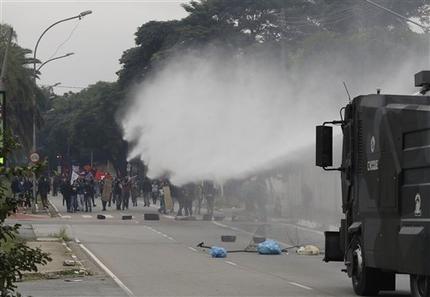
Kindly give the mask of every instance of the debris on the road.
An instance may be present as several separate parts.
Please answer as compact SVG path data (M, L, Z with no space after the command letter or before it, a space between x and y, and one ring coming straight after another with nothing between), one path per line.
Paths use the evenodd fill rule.
M320 252L319 248L313 245L304 245L306 246L302 246L297 250L297 254L304 255L319 255L320 253Z
M65 261L64 259L63 266L74 266L78 263L74 260L66 259Z
M227 252L225 248L213 246L210 250L210 253L213 258L223 258L227 257Z
M144 216L144 220L160 220L159 215L158 213L145 213Z
M204 214L202 218L204 222L205 221L212 221L212 215L208 214Z
M225 217L225 215L214 215L214 220L217 221L223 221Z
M221 241L224 242L235 242L236 240L236 236L234 235L222 235L221 237Z
M195 216L189 216L181 217L177 216L176 215L175 220L184 221L195 221L197 220Z
M264 255L278 255L282 253L282 250L280 246L277 241L273 240L265 240L265 241L258 244L257 249L258 253Z
M267 240L266 239L265 237L254 236L253 238L253 242L259 244L257 243L261 243Z

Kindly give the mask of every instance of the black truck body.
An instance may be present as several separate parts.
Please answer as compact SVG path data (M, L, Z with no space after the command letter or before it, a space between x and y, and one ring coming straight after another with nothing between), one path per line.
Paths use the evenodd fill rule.
M340 170L342 183L342 206L345 216L341 223L339 232L326 232L326 248L325 261L344 261L355 291L359 295L373 295L382 290L395 290L395 274L411 274L411 290L413 296L430 296L430 110L430 97L418 95L407 96L375 94L355 97L344 109L343 118L339 121L327 122L317 128L317 147L316 161L317 165L327 170ZM340 125L343 133L342 163L339 168L332 168L332 129L331 125Z

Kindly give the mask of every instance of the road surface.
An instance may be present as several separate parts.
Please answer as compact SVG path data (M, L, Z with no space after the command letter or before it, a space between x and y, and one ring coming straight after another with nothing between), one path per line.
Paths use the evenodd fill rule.
M299 256L293 250L288 254L273 256L265 256L252 253L230 253L226 259L213 259L208 255L208 251L197 247L198 243L203 242L208 245L224 246L228 249L242 249L249 245L254 234L260 235L265 232L266 236L282 242L285 246L300 243L312 243L321 244L321 234L278 221L271 221L266 227L254 222L232 222L227 217L223 222L207 221L179 221L170 216L162 216L160 221L145 221L143 217L144 212L154 212L156 209L144 209L141 205L128 211L107 210L107 220L97 220L96 214L101 213L98 207L94 213L65 214L59 198L53 198L53 202L61 213L62 217L46 220L32 221L34 229L40 236L58 231L62 227L67 228L69 235L79 242L82 246L119 286L125 296L319 296L354 296L351 286L351 282L342 271L343 263L324 263L321 256ZM383 293L384 296L409 296L409 285L408 278L404 276L397 276L397 291ZM221 243L221 235L237 235L236 243ZM133 214L133 220L121 220L121 214Z

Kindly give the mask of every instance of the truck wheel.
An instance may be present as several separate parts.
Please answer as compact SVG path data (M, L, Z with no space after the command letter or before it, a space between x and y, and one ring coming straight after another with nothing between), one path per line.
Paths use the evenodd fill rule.
M362 296L366 296L377 295L380 289L377 282L378 278L379 270L371 267L366 267L364 256L362 249L362 242L359 237L356 237L351 240L353 241L351 245L352 251L353 270L352 271L352 282L354 291L357 295Z
M410 279L411 295L413 297L430 297L430 277L428 276L414 275L410 275Z

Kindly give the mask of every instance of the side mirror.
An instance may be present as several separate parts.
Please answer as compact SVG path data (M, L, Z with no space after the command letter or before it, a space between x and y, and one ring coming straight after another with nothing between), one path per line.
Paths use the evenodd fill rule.
M332 167L333 145L333 130L331 126L316 126L316 166L323 167Z

